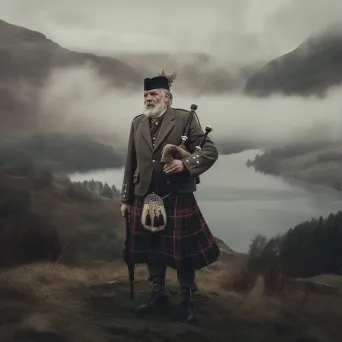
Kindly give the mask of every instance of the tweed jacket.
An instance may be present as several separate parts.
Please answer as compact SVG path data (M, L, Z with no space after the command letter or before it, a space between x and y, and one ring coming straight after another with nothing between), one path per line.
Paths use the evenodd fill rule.
M132 120L128 144L128 148L125 166L123 182L121 192L121 202L132 204L135 195L140 196L145 196L148 192L153 172L160 164L163 146L169 144L179 145L189 118L190 112L186 110L169 107L165 113L157 138L153 141L150 133L149 118L142 114L137 116ZM188 149L192 153L189 157L182 159L185 169L187 175L184 181L174 185L176 190L181 193L193 192L196 191L196 185L199 181L198 176L205 172L215 163L218 158L218 151L211 139L207 136L204 144L199 152L195 152L195 147L199 145L204 137L204 133L195 117L192 120L186 144Z

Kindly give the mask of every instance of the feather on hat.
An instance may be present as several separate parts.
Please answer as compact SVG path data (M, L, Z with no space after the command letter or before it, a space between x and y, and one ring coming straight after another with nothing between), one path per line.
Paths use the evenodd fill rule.
M157 76L152 78L145 78L144 83L144 90L146 91L154 89L165 89L170 90L171 87L177 75L176 71L172 74L168 76L165 73L163 68L162 73Z

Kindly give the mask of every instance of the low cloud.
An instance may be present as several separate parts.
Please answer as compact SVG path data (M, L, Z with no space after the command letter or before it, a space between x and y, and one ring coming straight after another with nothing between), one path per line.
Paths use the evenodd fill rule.
M297 143L322 141L341 142L341 120L340 97L339 92L332 92L324 99L312 97L305 98L273 96L266 98L255 98L244 96L240 94L229 94L217 96L200 95L184 96L183 92L178 92L176 83L174 89L174 107L188 109L195 102L198 106L198 113L202 126L209 124L213 127L212 138L227 147L231 144L239 142L247 142L256 147L274 147ZM131 121L137 115L141 114L143 106L143 93L129 92L112 88L90 68L84 68L55 70L44 89L40 91L39 98L40 120L50 129L67 132L88 133L125 151Z

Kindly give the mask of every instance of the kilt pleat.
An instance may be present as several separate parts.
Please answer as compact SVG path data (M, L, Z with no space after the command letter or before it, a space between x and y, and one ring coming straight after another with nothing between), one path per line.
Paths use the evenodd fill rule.
M209 265L217 260L220 254L219 248L200 210L193 193L179 194L169 196L164 201L168 216L165 230L160 232L151 232L145 229L141 223L141 216L144 203L144 197L136 197L132 206L130 216L130 222L131 242L129 248L130 259L136 264L143 263L163 263L170 267L177 269L183 267L190 267L194 269L199 269Z

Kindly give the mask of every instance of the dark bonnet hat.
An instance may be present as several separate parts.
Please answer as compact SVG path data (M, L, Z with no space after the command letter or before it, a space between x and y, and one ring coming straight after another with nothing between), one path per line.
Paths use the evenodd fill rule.
M144 81L144 91L148 91L154 89L163 89L170 90L172 83L176 77L176 73L175 72L171 75L170 76L166 76L163 69L161 74L155 77L151 78L145 78Z

